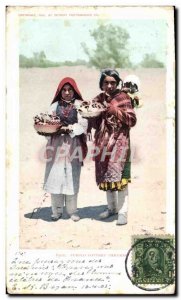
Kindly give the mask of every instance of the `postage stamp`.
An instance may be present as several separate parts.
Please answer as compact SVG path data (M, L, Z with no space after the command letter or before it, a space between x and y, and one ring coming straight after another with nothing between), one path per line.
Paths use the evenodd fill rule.
M175 258L174 239L172 236L160 237L150 237L140 236L133 238L133 242L131 250L128 253L128 257L131 253L131 274L129 277L134 285L144 289L152 290L159 289L155 288L155 284L161 288L174 283L175 277Z

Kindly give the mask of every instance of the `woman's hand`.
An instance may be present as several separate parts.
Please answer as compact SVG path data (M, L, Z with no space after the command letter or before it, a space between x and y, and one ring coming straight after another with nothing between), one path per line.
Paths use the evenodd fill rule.
M107 114L110 115L117 115L118 103L116 100L113 100L112 102L107 105Z
M66 128L68 129L68 133L74 132L73 131L73 127L70 123Z
M73 131L72 126L73 125L69 125L67 126L61 126L56 132L56 134L68 134L72 132Z

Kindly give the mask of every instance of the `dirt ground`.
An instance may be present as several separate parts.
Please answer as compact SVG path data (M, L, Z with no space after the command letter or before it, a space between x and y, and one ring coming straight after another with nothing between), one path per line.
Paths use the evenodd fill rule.
M116 217L105 220L100 220L99 215L106 207L106 193L99 190L95 183L94 162L90 161L85 161L81 174L80 189L78 200L79 213L82 219L78 222L74 222L65 216L57 222L51 222L51 212L50 195L44 192L42 188L45 167L45 163L40 160L40 152L46 143L46 139L36 133L33 127L33 116L41 112L47 111L60 80L66 76L74 77L85 99L91 99L100 92L98 87L99 77L99 71L81 67L61 67L42 69L37 68L27 69L20 69L20 188L20 203L19 207L20 225L19 231L20 235L20 248L25 249L126 249L131 246L131 236L137 234L152 235L165 233L166 217L166 116L165 93L165 81L166 73L164 69L142 69L134 71L130 70L119 70L122 78L133 73L141 79L141 94L144 106L136 111L138 121L136 126L131 130L132 156L132 182L129 186L129 201L128 224L124 226L116 226Z

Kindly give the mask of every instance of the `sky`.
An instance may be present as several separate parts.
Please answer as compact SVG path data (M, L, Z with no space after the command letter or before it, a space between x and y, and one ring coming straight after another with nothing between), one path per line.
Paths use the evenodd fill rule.
M59 19L37 18L35 19L21 19L19 30L20 35L19 44L19 53L31 58L34 52L44 51L48 60L62 62L66 60L75 61L78 59L89 60L84 51L80 43L84 42L91 49L95 49L95 42L89 33L98 26L98 19ZM142 20L138 19L133 20L133 19L124 20L112 19L103 21L107 24L112 24L126 29L130 36L128 47L131 61L135 64L139 63L143 58L144 55L148 53L155 53L157 59L164 63L166 60L167 38L167 25L165 20L157 19L146 19Z

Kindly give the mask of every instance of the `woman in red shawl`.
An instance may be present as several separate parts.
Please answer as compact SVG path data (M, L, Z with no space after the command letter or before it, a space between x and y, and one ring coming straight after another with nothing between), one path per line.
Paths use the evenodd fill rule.
M108 209L100 215L101 218L105 218L118 213L117 225L122 225L127 223L127 213L128 191L128 183L130 180L130 139L129 134L130 128L136 124L136 116L131 104L131 100L127 93L121 91L118 87L119 83L122 82L117 71L111 69L107 69L102 72L100 79L100 88L103 92L93 99L93 102L97 102L101 103L107 107L107 110L98 117L94 119L90 123L90 128L93 127L96 129L95 134L95 145L99 150L99 155L95 156L96 181L100 189L106 191L107 197Z
M62 217L64 204L65 203L67 212L73 221L78 221L80 218L77 212L77 197L79 190L80 173L81 171L82 161L86 154L86 148L85 135L87 128L87 120L82 118L79 114L76 109L81 103L83 99L79 90L75 82L72 78L66 77L59 84L55 95L51 105L49 113L57 115L66 128L65 134L56 135L48 139L47 150L48 159L46 165L44 185L44 189L51 194L52 214L52 220L55 221Z

